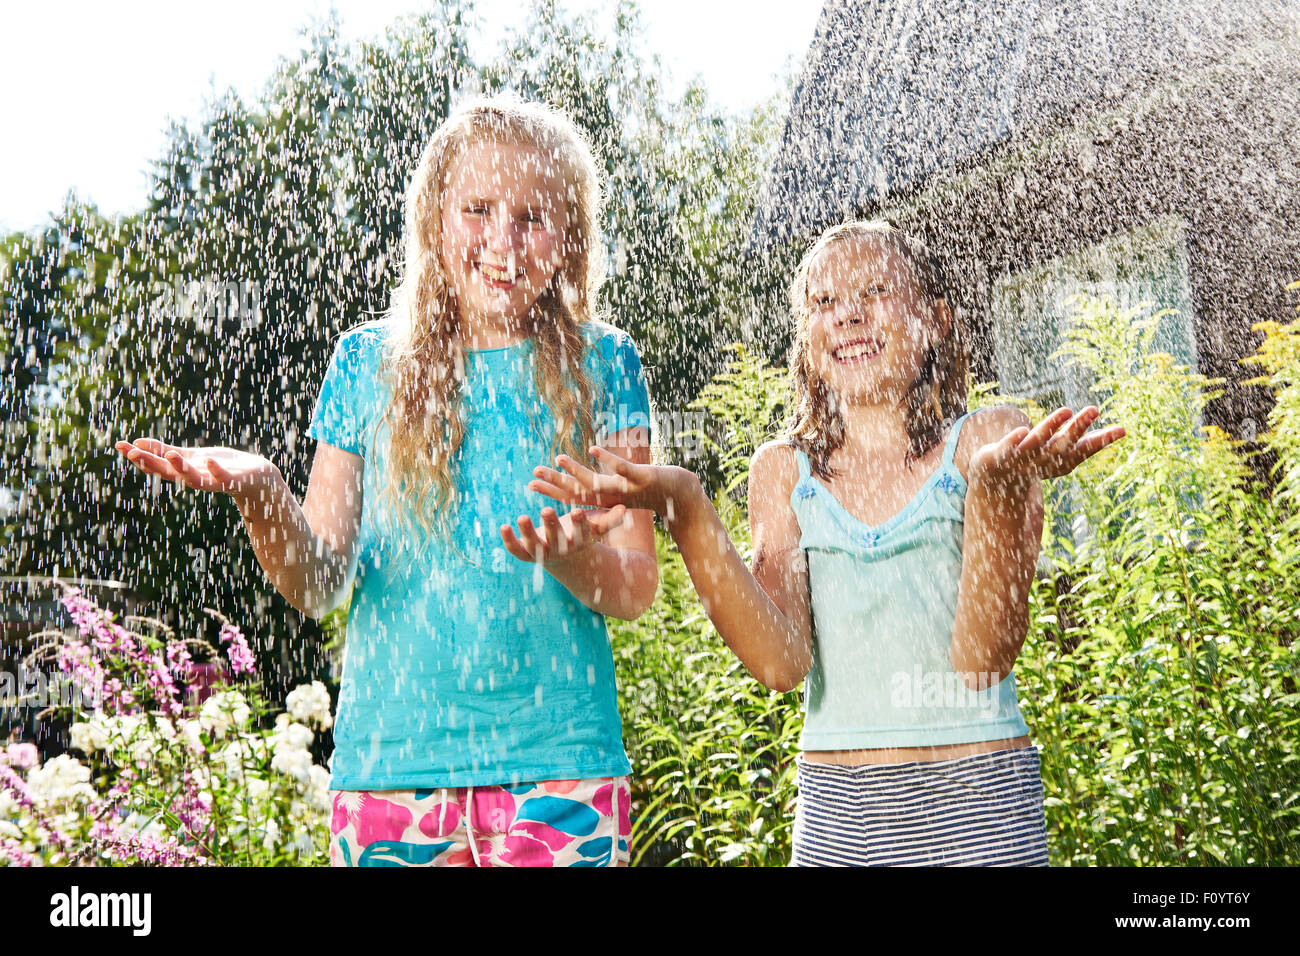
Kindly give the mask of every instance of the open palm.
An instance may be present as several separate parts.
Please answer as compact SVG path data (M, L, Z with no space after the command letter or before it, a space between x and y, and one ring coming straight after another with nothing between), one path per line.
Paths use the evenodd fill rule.
M984 484L1010 488L1024 486L1035 479L1054 478L1069 474L1083 462L1126 434L1122 426L1113 426L1091 433L1085 434L1101 413L1095 406L1089 406L1076 415L1068 408L1059 408L1032 429L1023 427L1015 429L1000 440L984 445L971 455L970 470L973 479Z
M156 439L144 438L132 442L120 441L113 446L142 471L202 491L223 492L238 498L246 496L266 484L278 471L272 462L260 455L226 447L204 447L184 448L170 445Z

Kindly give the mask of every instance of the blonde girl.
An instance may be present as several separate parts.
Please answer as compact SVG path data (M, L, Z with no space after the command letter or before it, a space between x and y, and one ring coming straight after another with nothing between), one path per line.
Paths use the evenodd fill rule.
M532 462L597 445L614 458L649 462L649 400L637 351L627 335L595 318L601 256L599 178L587 141L560 112L507 98L462 107L434 133L406 192L404 272L387 314L343 333L334 350L307 433L318 441L306 496L300 506L273 463L254 453L222 448L176 448L151 439L116 445L141 470L202 490L229 493L239 508L263 568L281 593L302 612L318 618L351 596L332 765L331 861L337 865L623 865L627 855L630 767L623 747L605 615L635 619L651 603L658 583L649 511L633 509L558 512L524 489Z
M561 455L558 470L539 466L530 487L567 502L654 509L664 516L709 615L723 638L756 678L773 689L789 690L806 680L793 854L794 865L1046 865L1047 856L1038 752L1020 713L1013 668L1028 631L1027 599L1043 528L1041 479L1065 474L1124 433L1117 427L1084 435L1099 411L1059 409L1032 430L1024 412L1009 406L966 412L966 355L960 328L938 264L921 243L884 223L857 222L830 229L809 249L792 281L794 421L784 436L759 448L750 465L749 498L754 567L746 569L694 474L679 468L630 464L596 451L602 474Z

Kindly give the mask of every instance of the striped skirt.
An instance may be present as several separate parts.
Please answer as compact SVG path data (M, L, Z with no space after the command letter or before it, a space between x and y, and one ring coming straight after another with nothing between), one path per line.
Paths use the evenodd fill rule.
M793 836L792 866L1047 866L1048 860L1038 748L1031 746L931 762L845 766L797 761L798 796Z

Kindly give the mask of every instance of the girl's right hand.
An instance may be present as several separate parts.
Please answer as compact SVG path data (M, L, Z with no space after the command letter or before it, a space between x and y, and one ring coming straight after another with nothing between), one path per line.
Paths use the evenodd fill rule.
M201 491L224 492L237 500L246 499L281 477L275 465L263 456L225 447L179 448L154 439L138 439L134 442L118 441L114 447L142 471Z
M595 460L613 473L597 473L566 455L557 456L556 462L567 474L545 466L538 466L533 473L535 478L526 486L531 490L565 503L608 508L621 504L630 509L650 509L668 518L674 499L679 500L690 492L690 483L695 480L694 474L685 468L633 463L598 446L592 446L589 450Z

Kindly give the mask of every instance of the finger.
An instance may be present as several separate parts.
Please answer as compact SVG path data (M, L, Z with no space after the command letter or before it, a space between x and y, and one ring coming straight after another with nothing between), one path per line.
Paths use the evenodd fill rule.
M149 438L137 439L132 443L135 447L152 454L161 457L172 451L182 451L178 447L170 445L160 440Z
M1054 452L1063 453L1074 447L1087 430L1100 415L1099 409L1095 406L1088 406L1074 417L1051 441L1051 447Z
M534 559L516 535L511 525L504 524L500 527L499 532L506 550L516 559L531 563Z
M1089 434L1079 441L1075 447L1077 453L1081 453L1081 460L1091 457L1109 445L1122 438L1126 435L1126 430L1121 426L1111 426L1111 427Z
M533 559L539 561L545 560L550 550L547 542L538 535L537 531L530 518L526 515L521 515L517 520L523 542L533 555Z
M563 555L569 553L575 543L572 536L565 532L555 508L543 508L541 514L547 540L551 542L559 555Z
M994 460L997 464L1002 465L1018 457L1024 452L1030 450L1025 447L1025 442L1031 435L1031 430L1024 426L1020 426L1008 433L995 445Z
M585 512L587 523L595 536L602 537L623 524L627 514L627 509L625 505L620 504L599 513L590 511Z
M229 485L236 477L234 473L230 471L216 459L210 457L205 459L205 464L208 471L213 477L224 485Z
M576 477L545 466L536 466L533 471L534 476L538 481L561 491L564 497L553 495L549 495L553 497L575 499L588 496L590 488ZM587 470L593 481L598 477L594 473Z
M1033 453L1039 450L1051 440L1059 428L1072 418L1073 412L1069 408L1061 407L1049 415L1031 430L1026 430L1025 436L1018 444L1020 453Z
M594 487L595 481L599 474L566 454L560 453L556 458L557 465L575 478L585 487Z
M605 469L609 472L626 477L631 477L634 473L636 465L619 455L599 445L593 445L589 450L595 460Z
M588 496L585 492L581 494L574 494L565 489L545 481L534 479L527 484L527 489L534 492L567 504L586 504Z
M166 460L177 472L178 480L189 486L198 490L207 490L210 484L209 480L196 465L188 461L178 451L171 451L164 456Z
M518 551L515 556L525 561L532 562L536 561L540 552L541 543L531 529L531 524L529 531L516 533L515 529L510 528L511 537L517 542Z
M629 486L625 471L615 466L616 474L601 474L590 469L568 456L562 454L557 457L557 463L583 484L590 492L584 503L589 504L603 505L620 495L627 493ZM623 464L627 464L624 460L607 453L598 446L592 446L592 453L603 463L607 457Z
M147 473L157 475L169 481L175 481L178 477L174 467L166 460L158 456L141 450L136 446L127 456L128 460Z

